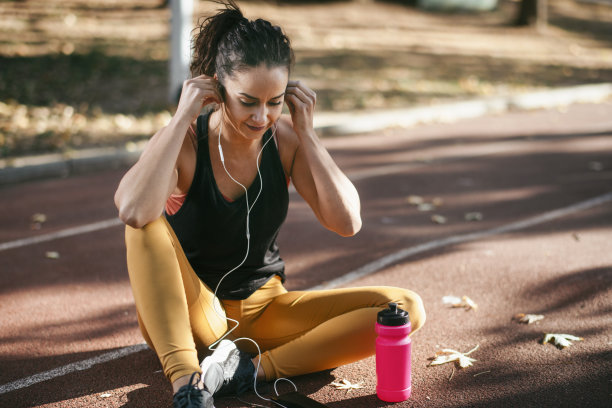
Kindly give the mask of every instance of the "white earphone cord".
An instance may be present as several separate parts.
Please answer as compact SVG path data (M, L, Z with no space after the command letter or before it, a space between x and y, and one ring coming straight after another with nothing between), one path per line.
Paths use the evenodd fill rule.
M214 351L214 346L223 340L239 326L239 322L224 315L223 311L216 308L221 305L217 297L217 293L221 283L227 276L239 268L245 263L250 251L250 213L253 207L258 200L263 190L263 182L260 170L259 161L262 153L265 147L274 137L276 133L276 125L272 134L269 138L263 145L258 153L256 161L257 171L260 183L260 189L253 203L249 207L248 193L248 189L231 175L226 167L221 142L222 122L219 126L218 145L219 154L224 170L231 180L240 186L244 190L247 210L246 219L246 231L247 247L245 255L241 262L236 266L223 275L217 284L214 291L214 299L218 301L213 302L213 309L218 316L236 324L216 341L209 346L209 350ZM278 402L260 395L257 389L257 376L261 363L261 350L258 344L252 339L244 337L233 340L234 343L241 340L247 340L252 342L256 347L258 351L258 359L255 371L253 386L255 394L261 399L267 401L272 402L284 408L287 408ZM274 383L274 390L277 396L279 395L276 388L276 383L280 380L284 380L291 383L297 392L297 386L291 380L284 378L279 378Z

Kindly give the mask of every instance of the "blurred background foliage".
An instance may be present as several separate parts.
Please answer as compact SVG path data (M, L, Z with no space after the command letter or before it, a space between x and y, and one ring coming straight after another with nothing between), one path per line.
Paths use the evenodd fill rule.
M515 25L520 1L500 0L494 10L476 13L463 11L435 12L416 7L418 1L332 0L274 1L238 1L248 18L263 17L283 27L292 40L298 60L292 77L302 79L318 93L318 111L374 110L432 104L459 99L494 96L552 87L612 81L612 7L608 1L549 0L546 29ZM0 158L99 146L120 145L147 138L170 119L174 107L167 102L168 46L170 10L165 0L0 0ZM217 6L209 1L196 0L195 17L210 14Z

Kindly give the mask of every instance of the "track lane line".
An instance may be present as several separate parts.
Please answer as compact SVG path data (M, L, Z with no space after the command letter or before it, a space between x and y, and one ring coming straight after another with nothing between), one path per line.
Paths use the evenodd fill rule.
M0 252L7 250L33 245L54 240L97 231L123 224L121 220L116 218L106 220L83 225L54 232L32 237L1 243L0 244Z
M458 155L436 159L427 162L411 161L404 163L395 163L350 171L346 173L350 180L354 182L398 173L424 166L435 164L446 163L487 156L507 151L508 145L517 143L514 141L485 145L486 149L476 154ZM7 250L14 249L74 236L97 231L117 226L122 225L122 221L117 218L109 219L32 237L20 239L3 243L0 243L0 252ZM290 195L296 193L295 187L292 184L289 188Z
M351 282L377 271L387 266L418 254L452 245L474 241L493 236L525 229L564 217L612 201L612 191L603 195L565 207L547 212L527 219L486 230L458 235L431 241L401 250L385 256L352 271L337 278L316 286L309 290L331 289Z
M50 370L17 380L0 386L0 395L16 390L59 377L70 374L77 371L82 371L90 368L95 365L118 359L123 357L149 348L146 343L142 343L125 347L84 360L69 364Z
M397 251L365 265L338 278L306 290L331 289L351 282L378 271L387 266L418 254L456 244L474 241L493 236L516 231L542 224L601 205L612 202L612 191L605 194L583 201L516 222L482 231L458 235L431 241ZM88 359L73 363L54 369L23 378L0 386L0 395L75 372L91 368L95 365L110 361L147 349L146 343L129 346Z

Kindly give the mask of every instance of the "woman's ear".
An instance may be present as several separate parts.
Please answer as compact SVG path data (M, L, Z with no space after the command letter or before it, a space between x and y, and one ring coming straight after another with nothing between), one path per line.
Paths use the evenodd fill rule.
M225 93L225 89L224 87L219 80L217 73L216 72L213 76L213 77L216 81L217 85L217 89L220 95L223 102L225 102L226 97Z

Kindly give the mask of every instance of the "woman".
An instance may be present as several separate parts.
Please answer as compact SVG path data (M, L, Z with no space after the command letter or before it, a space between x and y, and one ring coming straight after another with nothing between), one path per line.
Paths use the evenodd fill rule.
M421 300L415 293L401 288L377 287L289 293L283 286L285 275L275 238L288 210L288 184L290 180L324 226L344 237L356 234L361 226L359 194L322 145L312 128L316 94L301 82L288 80L293 58L290 42L280 29L263 20L248 21L234 3L230 0L221 11L203 22L195 39L192 79L185 81L176 113L167 126L153 136L137 163L123 176L114 198L121 218L125 223L128 269L143 336L160 359L165 374L173 385L175 407L212 406L213 395L242 392L253 387L254 379L270 380L328 369L373 355L376 314L392 300L409 312L414 331L423 324L425 316ZM228 340L215 344L229 329L231 339L248 338L236 345ZM217 348L200 366L199 356L206 355L211 344ZM288 105L290 116L281 116L283 102ZM216 107L209 114L201 115L202 107Z

